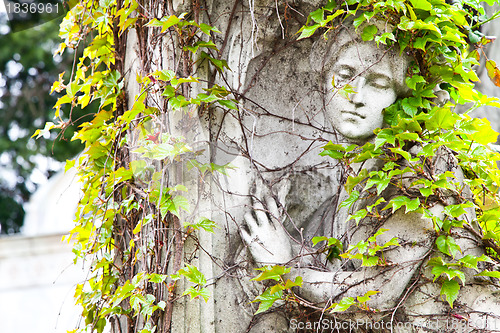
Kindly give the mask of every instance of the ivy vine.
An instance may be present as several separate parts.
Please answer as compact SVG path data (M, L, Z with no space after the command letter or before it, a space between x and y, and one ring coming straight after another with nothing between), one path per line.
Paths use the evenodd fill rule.
M74 332L102 332L108 323L117 330L124 320L132 332L167 331L170 327L174 303L181 297L206 300L209 296L206 278L194 264L182 264L182 246L189 239L197 243L196 233L215 232L216 223L201 216L182 226L181 213L191 212L181 179L165 179L165 175L153 166L173 167L180 162L201 175L208 173L225 173L229 165L202 164L195 159L197 152L186 138L160 129L162 116L171 113L188 113L215 106L238 111L238 101L230 88L215 84L208 85L194 74L194 68L204 62L221 74L229 69L215 38L221 31L200 21L200 3L193 1L191 13L174 13L170 1L148 12L139 0L86 0L75 5L62 22L60 35L63 40L57 52L82 52L70 74L61 76L51 89L62 94L55 106L57 122L46 124L36 135L55 129L64 129L69 123L60 117L59 110L63 104L84 108L95 103L100 108L91 121L84 123L74 137L86 146L82 155L66 165L78 168L84 194L78 208L76 226L71 233L76 260L89 260L91 268L88 280L76 288L75 299L83 307L84 326ZM479 28L500 14L487 17L479 1L407 0L396 1L349 0L341 2L330 1L309 15L306 23L297 33L298 39L327 38L344 24L353 24L360 32L363 40L397 48L413 60L405 82L412 94L386 109L385 120L389 127L377 130L375 140L362 145L325 144L322 155L341 161L346 167L372 159L383 161L382 170L350 172L345 185L350 197L340 205L350 207L363 196L381 197L375 203L350 215L357 222L367 217L380 221L399 210L418 213L433 220L436 237L434 246L442 254L429 258L427 263L441 286L441 292L451 307L458 298L460 286L466 283L464 270L473 269L483 276L500 278L500 273L479 264L499 262L500 254L500 201L499 196L500 172L496 164L500 157L489 145L498 139L487 121L456 112L458 105L470 105L469 111L485 105L500 107L498 99L485 96L473 88L478 79L474 69L483 59L490 78L499 86L500 71L493 60L487 59L484 49L492 40L482 35ZM123 58L127 34L133 27L139 36L147 31L158 38L171 38L180 60L176 68L155 68L134 78L128 77ZM315 246L321 242L330 259L361 260L363 266L388 265L381 254L386 248L399 246L397 239L379 245L376 238L386 230L380 230L370 238L344 249L339 240L322 236L312 240ZM276 282L255 300L260 303L258 313L266 311L278 300L301 303L294 290L302 285L301 277L291 281L285 277L291 268L277 266L262 268L255 281L271 280ZM465 229L482 240L487 256L460 255L461 250L452 233L457 228ZM463 171L464 180L452 172L437 173L429 167L442 151L452 156ZM342 312L354 306L361 310L369 310L367 303L376 290L355 298L346 298L330 306L331 312ZM136 79L141 89L136 97L126 96L125 82ZM397 188L401 195L388 199L379 196L390 186ZM443 104L437 102L436 90L446 91L452 99ZM167 275L167 268L156 263L167 256L176 274ZM182 292L175 292L180 278L189 282ZM444 207L444 214L434 214L431 208L438 204ZM471 209L476 213L473 221L464 218ZM374 21L388 22L384 29ZM350 94L348 83L342 90ZM413 154L409 147L419 147ZM469 201L468 190L474 199Z

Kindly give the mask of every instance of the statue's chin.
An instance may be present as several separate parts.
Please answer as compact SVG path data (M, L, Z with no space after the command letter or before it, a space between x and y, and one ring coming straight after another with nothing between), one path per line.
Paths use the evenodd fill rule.
M373 132L378 126L368 126L362 122L346 122L344 123L340 123L335 126L336 131L344 137L346 141L354 143L362 144L368 141L375 136Z
M342 136L350 143L354 143L362 145L363 144L371 140L374 136L374 134L373 133L364 135L357 135L353 133L342 133L341 131Z
M345 140L350 143L355 143L361 145L365 144L367 142L373 141L375 137L374 131L378 128L384 128L388 126L382 123L382 124L377 123L372 126L367 126L364 124L342 124L336 128L336 131L342 135Z

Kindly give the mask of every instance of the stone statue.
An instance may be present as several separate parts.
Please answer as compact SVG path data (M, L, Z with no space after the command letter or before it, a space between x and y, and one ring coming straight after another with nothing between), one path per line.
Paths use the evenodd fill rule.
M461 310L472 309L473 313L468 319L471 328L500 330L500 302L491 293L496 290L485 286L473 285L463 287L462 307L455 311L458 317L450 317L449 309L439 297L439 289L431 282L433 277L426 265L428 258L435 254L433 249L436 238L432 220L416 213L405 214L401 209L389 215L381 222L367 217L358 224L347 220L349 214L374 203L377 198L363 197L349 209L338 205L349 197L344 189L345 175L338 178L339 170L329 169L317 173L311 178L302 178L289 174L274 183L263 177L256 181L253 191L253 210L248 211L244 217L246 227L241 229L241 236L256 264L276 264L294 266L291 276L301 276L304 280L303 286L298 292L305 300L324 309L346 296L362 296L370 290L380 291L366 304L378 312L350 313L342 317L359 320L412 322L412 327L397 332L415 332L429 329L430 317L443 319L435 329L439 330L449 323L444 319L461 318ZM362 144L374 139L374 129L384 127L384 109L409 92L404 82L409 60L392 49L378 47L372 42L363 42L354 32L346 30L333 41L318 41L313 47L311 63L319 75L324 94L323 107L326 128L321 137L337 142ZM362 267L360 260L342 261L337 259L330 261L310 243L313 236L335 237L344 243L344 249L361 241L365 241L381 229L388 230L377 238L377 243L383 244L396 237L400 246L392 246L383 253L386 266ZM308 214L294 213L294 201L303 185L311 181L320 182L331 172L330 177L339 179L336 193L323 193L315 203L311 201ZM464 176L450 152L443 148L432 162L436 172L452 171L460 181ZM455 231L464 256L468 254L479 256L484 252L478 247L479 239L472 233L462 229ZM381 161L370 160L361 165L350 165L350 174L357 174L361 169L376 170L382 167ZM396 188L389 188L380 195L387 200L402 194ZM470 288L483 288L479 298L471 299ZM434 205L433 214L441 214L443 205ZM419 146L409 147L409 153L416 157ZM405 311L396 311L405 302ZM469 211L468 220L474 215ZM318 57L318 51L322 51L322 57Z
M201 175L193 171L176 169L172 175L189 189L186 197L194 209L183 221L202 216L216 222L219 227L213 234L201 232L197 243L187 236L177 266L169 265L169 272L174 273L181 268L181 260L200 268L207 278L207 288L212 297L206 302L192 302L182 297L173 307L171 324L173 332L294 332L291 320L326 317L341 320L411 324L405 329L394 328L396 332L443 331L448 319L466 318L471 327L492 329L499 321L500 306L494 294L498 289L487 279L479 281L469 277L453 310L440 295L440 288L427 264L430 257L436 256L435 245L436 236L431 219L401 209L379 221L367 217L357 224L347 216L374 203L379 198L390 199L401 194L390 186L377 197L363 195L351 208L340 205L348 196L344 186L349 175L380 169L384 165L375 159L347 166L334 159L318 155L327 142L346 144L363 144L374 140L374 130L385 127L383 110L410 93L405 81L411 57L399 54L399 47L385 48L365 41L346 22L342 29L331 34L328 40L309 38L298 41L293 34L303 25L306 15L320 6L319 1L279 2L267 0L253 0L248 3L216 1L206 9L213 22L228 27L218 55L232 68L216 76L204 62L196 62L196 76L206 77L206 82L228 88L238 102L237 110L218 107L190 109L186 112L168 113L165 126L173 136L182 136L195 144L197 162L232 166L221 172L206 172ZM264 284L250 280L258 274L254 268L268 264L280 264L293 268L288 278L303 277L303 286L294 292L301 298L299 303L277 306L256 316L258 305L251 302L266 289ZM399 246L393 245L383 251L385 265L368 267L361 266L360 260L333 259L312 243L314 236L334 237L344 245L343 251L384 229L389 229L375 238L380 245L397 238ZM151 64L161 64L167 68L175 68L180 63L173 52L166 54L159 49L138 58L135 53L125 58L146 74L157 69ZM378 291L367 304L367 311L351 311L333 316L327 308L345 297L363 296L369 291ZM443 147L429 167L437 173L452 171L458 181L464 178L450 150ZM474 232L457 228L454 232L464 255L484 253ZM276 6L297 18L280 22ZM129 99L140 94L140 88L130 84ZM417 156L420 146L406 147L408 154ZM185 290L190 284L178 280L178 291ZM444 205L434 205L433 214L441 214ZM139 43L140 36L129 35L129 43ZM442 102L447 96L443 90L438 94ZM370 331L359 326L357 332ZM281 27L279 22L289 24L288 28ZM467 218L473 218L473 212L468 212ZM381 331L392 331L385 326ZM284 37L285 30L292 33Z

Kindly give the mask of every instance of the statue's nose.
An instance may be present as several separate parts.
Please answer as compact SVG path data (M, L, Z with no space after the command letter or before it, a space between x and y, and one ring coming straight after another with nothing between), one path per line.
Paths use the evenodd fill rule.
M365 90L366 80L363 76L358 76L352 83L354 87L355 93L351 94L350 98L352 103L354 103L357 107L361 107L365 105Z

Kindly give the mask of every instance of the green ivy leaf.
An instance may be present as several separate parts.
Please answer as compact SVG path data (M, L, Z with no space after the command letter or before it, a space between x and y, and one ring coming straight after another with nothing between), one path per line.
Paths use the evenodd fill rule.
M391 199L387 205L384 209L392 208L392 213L393 213L403 206L407 207L406 208L405 213L416 211L420 206L420 202L419 198L411 199L407 197L403 196L398 196L398 197Z
M373 40L378 31L378 28L374 25L369 25L365 27L364 27L363 31L361 35L363 41L368 41Z
M330 11L330 12L334 10L337 5L336 1L334 0L328 0L328 2L323 8L328 11Z
M187 212L189 212L189 203L187 199L183 196L178 195L172 198L173 207L171 209L171 210L175 215L179 216L180 212L180 209L182 209Z
M194 223L187 223L187 222L183 225L186 227L191 227L197 230L202 229L209 232L213 233L214 232L214 228L217 228L217 224L215 222L203 217L196 222Z
M136 288L133 284L132 285L128 279L123 286L117 288L115 292L111 301L112 302L112 306L116 306L120 304L125 298L130 297L132 293Z
M318 155L323 156L328 156L334 159L342 159L344 156L345 151L346 153L346 148L342 145L338 144L334 144L330 142L322 148L325 149Z
M460 286L458 282L454 280L449 280L444 282L443 283L441 289L441 295L444 295L451 308L453 308L453 304L454 302L458 297Z
M302 287L303 283L303 281L302 277L298 276L299 277L296 277L295 281L292 281L289 279L288 278L284 286L285 289L290 289L294 287Z
M186 289L182 295L182 296L189 295L191 300L201 297L207 302L210 296L210 294L207 288L203 288L197 289L192 286L190 286L190 287Z
M170 15L172 16L162 18L160 21L162 22L162 26L161 33L165 32L168 29L173 26L177 24L181 21L182 17L177 17L174 15ZM184 15L185 14L181 15L184 16Z
M159 208L161 213L161 216L164 217L170 212L174 214L175 216L180 217L180 213L181 209L186 210L184 211L189 212L189 203L187 199L183 196L177 195L179 196L171 197L166 198L168 199L163 199L161 203Z
M103 332L105 327L106 327L107 322L106 319L101 317L101 318L98 319L94 326L97 333L101 333Z
M340 259L340 255L342 250L343 250L343 244L337 239L332 237L328 238L324 236L319 236L321 237L314 237L312 240L313 246L316 246L319 242L326 241L327 241L327 245L328 249L327 259L331 261L334 259Z
M378 265L380 258L377 256L366 256L364 255L362 259L362 266L366 267L370 267Z
M386 143L388 143L394 146L395 144L395 140L394 131L391 129L382 129L377 135L375 138L375 148L373 149L377 149Z
M397 41L393 33L391 32L386 32L379 36L375 36L375 41L377 44L377 46L381 43L385 45L387 45L387 39L391 40L395 42Z
M171 276L172 279L175 280L179 279L182 276L186 277L189 281L198 285L203 286L206 284L206 279L204 275L199 271L197 267L186 263L186 267L181 269L177 272L177 274Z
M158 78L156 79L163 81L168 82L176 78L175 72L171 70L167 70L166 69L162 70L158 70L153 73L154 76Z
M369 291L363 296L358 296L357 299L359 303L365 303L369 301L371 296L372 296L380 292L381 291Z
M354 176L350 175L347 180L345 186L346 191L347 193L351 193L354 188L354 187L367 178L368 172L366 169L362 169L357 176Z
M422 187L420 188L419 189L420 193L425 197L427 197L433 194L433 190L431 188L427 187Z
M226 60L221 59L217 59L212 57L207 53L203 51L202 50L200 57L200 59L206 59L216 67L220 72L224 72L224 68L230 70Z
M440 263L436 263L432 264L429 262L429 266L433 266L432 271L431 271L434 276L433 282L434 281L442 275L443 273L448 271L448 268L441 259L441 265Z
M484 145L496 142L498 137L499 133L493 130L490 123L487 119L480 119L476 118L473 122L474 127L477 132L472 135L472 139L479 143Z
M451 111L447 108L440 108L435 111L430 119L426 123L426 128L431 131L438 129L452 129L456 121L455 115L453 115Z
M185 49L191 51L193 54L197 52L197 51L200 47L205 48L209 48L213 49L218 50L218 49L215 43L211 41L200 41L191 46L186 46Z
M258 309L255 313L255 315L267 311L276 301L281 299L283 295L281 290L274 293L271 293L271 288L267 288L261 295L257 296L255 300L251 302L260 302Z
M317 237L313 237L312 240L313 246L316 246L316 244L322 241L327 241L328 239L328 237L324 236L315 236Z
M477 271L478 271L478 262L492 262L492 260L487 256L483 254L483 255L479 257L471 255L467 255L457 261L460 263L465 267L473 269Z
M250 280L255 281L259 281L268 280L270 279L276 281L280 281L281 276L285 274L290 272L291 269L283 266L277 265L273 265L275 266L267 266L260 268L255 269L263 272L258 275L258 276Z
M409 152L400 148L389 148L390 151L401 156L406 160L414 163L415 159L413 159Z
M345 84L344 86L340 88L337 92L339 94L344 98L350 101L352 101L351 100L350 96L357 93L354 87L350 84Z
M200 30L205 34L209 36L210 36L210 32L221 33L221 31L215 27L209 25L204 23L200 23L199 26Z
M359 191L352 191L349 197L342 202L339 206L339 208L346 207L350 207L359 199L360 195Z
M233 110L238 110L238 108L235 102L231 100L218 100L218 103L223 106Z
M432 7L431 3L426 0L411 0L411 4L412 4L414 8L429 11L433 8Z
M319 24L315 24L311 26L303 26L303 27L299 29L298 33L301 33L299 37L297 39L299 40L310 37L311 36L315 33L317 29L321 27L321 25Z
M324 20L324 9L322 8L320 8L310 13L309 16L313 21L317 23L322 24Z
M391 246L400 246L400 245L397 238L395 237L392 238L382 246L384 247L382 248L385 248Z
M404 111L407 116L413 117L417 114L418 110L418 106L416 106L412 104L410 99L409 98L405 98L402 102L402 104L401 105ZM416 104L418 105L417 102Z
M168 276L169 275L157 274L152 273L154 274L149 274L148 277L149 281L153 283L161 283L165 281Z
M407 77L406 79L406 83L409 88L415 90L416 88L417 83L424 83L426 82L424 78L420 75L412 75L411 77Z
M399 140L406 141L411 141L420 142L422 141L419 136L418 133L410 133L405 131L396 135L396 136Z
M464 214L467 214L467 212L464 208L472 207L473 203L466 203L468 204L450 205L444 207L444 213L449 216L454 218L458 218L460 216Z
M37 139L47 134L50 133L50 129L51 130L58 127L58 126L51 122L47 122L45 125L44 129L37 129L33 135L30 137L32 138L36 136L36 140Z
M500 279L500 272L498 271L484 271L475 275L477 276L484 276L496 278Z
M366 209L363 209L358 211L354 214L350 215L349 216L347 220L348 220L354 219L358 225L359 223L359 221L367 216L367 212L368 213Z
M338 303L334 303L330 308L333 313L339 312L343 312L347 310L353 305L355 304L355 301L353 297L345 297Z
M449 236L441 235L436 240L436 244L439 250L443 253L447 254L452 257L454 258L456 253L461 251L460 247L457 245L453 237Z

